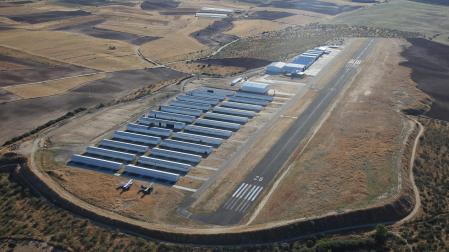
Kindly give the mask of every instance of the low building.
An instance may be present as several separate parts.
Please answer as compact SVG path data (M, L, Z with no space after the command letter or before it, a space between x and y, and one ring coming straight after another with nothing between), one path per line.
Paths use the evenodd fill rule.
M269 84L261 83L247 81L243 83L240 89L241 91L253 93L262 94L267 94L269 90Z
M197 17L212 18L221 18L223 19L228 17L228 15L227 14L217 13L200 12L198 12L194 15Z
M283 62L274 62L270 64L266 67L266 73L269 74L274 75L278 74L282 74L283 73L283 69L286 64Z

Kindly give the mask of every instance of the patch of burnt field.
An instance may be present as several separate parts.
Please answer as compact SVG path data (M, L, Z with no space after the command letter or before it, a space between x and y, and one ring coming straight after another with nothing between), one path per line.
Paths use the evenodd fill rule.
M212 59L203 59L195 61L195 63L197 63L209 65L213 65L227 67L236 67L243 68L246 70L262 67L263 67L271 63L271 61L266 60L262 59L248 58L228 58L216 59L210 58Z
M276 11L269 11L265 10L263 11L257 11L252 13L247 17L250 19L257 19L270 20L270 21L287 17L294 15L293 13Z
M401 64L412 69L411 77L417 84L418 88L432 97L433 101L430 111L425 112L425 115L432 118L449 121L449 46L441 44L424 39L418 38L414 39L407 39L413 45L406 49L402 52L402 56L408 60Z
M142 2L141 7L144 10L157 10L170 9L174 9L178 7L180 3L180 2L173 0L146 0Z
M334 3L317 0L278 0L272 1L268 3L264 3L263 1L257 0L241 0L239 1L257 4L262 7L271 7L287 9L295 9L313 12L330 15L336 15L340 13L354 10L360 8L359 6L343 5L338 5Z
M74 109L83 107L86 108L109 102L113 99L118 98L130 93L137 89L149 86L161 81L179 78L186 76L183 73L164 68L155 68L153 69L146 69L122 71L107 74L106 78L88 83L81 87L63 94L59 95L29 99L19 100L6 103L0 104L0 119L2 122L2 130L0 133L0 144L14 137L22 134L53 119L57 118Z
M92 13L81 10L78 10L74 11L52 11L40 13L36 13L23 15L15 15L9 16L7 17L17 22L23 22L31 24L43 23L46 22L59 20L66 19L74 17L87 16L92 15L90 14Z
M91 6L96 6L115 5L132 6L136 5L134 3L125 1L102 0L58 0L58 2L68 4L78 5Z
M232 20L233 19L227 18L226 19L218 20L213 23L207 27L203 29L196 32L191 33L190 35L201 43L211 47L219 46L231 42L239 37L222 33L229 30L233 27Z
M94 37L98 38L115 40L126 41L132 44L136 45L140 45L160 38L161 37L147 36L141 36L134 34L123 32L116 31L95 27L97 25L105 21L103 20L97 20L79 24L71 25L59 28L57 30L69 31L71 32L80 33Z
M4 70L0 71L0 87L21 84L32 82L36 82L65 77L69 76L73 76L81 74L92 73L96 71L91 69L90 69L68 64L54 65L40 62L29 59L16 58L11 56L1 55L0 53L0 65L5 64L13 64L19 67L19 69Z

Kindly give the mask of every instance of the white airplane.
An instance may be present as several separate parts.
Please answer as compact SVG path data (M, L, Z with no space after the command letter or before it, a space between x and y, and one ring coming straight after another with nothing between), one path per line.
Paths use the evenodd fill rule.
M123 189L121 190L126 191L130 189L134 182L133 178L132 180L131 178L129 181L125 183L121 183L117 189Z

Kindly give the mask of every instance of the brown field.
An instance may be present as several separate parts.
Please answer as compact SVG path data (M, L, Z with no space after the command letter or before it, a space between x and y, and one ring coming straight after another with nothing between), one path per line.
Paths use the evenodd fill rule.
M209 19L200 19L193 17L187 17L184 22L186 22L184 27L175 28L169 31L163 38L147 43L142 46L142 53L148 58L163 62L167 62L177 60L181 56L199 51L208 49L207 46L202 44L190 36L191 33L202 29L211 24L215 20ZM182 46L179 45L180 41L182 41Z
M70 90L78 87L89 82L101 79L107 76L105 73L99 73L90 75L78 77L71 77L62 79L46 81L38 83L26 84L4 87L5 90L24 99L40 97L50 96L64 93Z
M315 216L331 212L364 207L375 204L396 194L398 184L398 167L404 143L409 131L409 123L398 110L404 107L414 105L422 96L416 97L417 91L409 76L410 70L397 64L403 59L399 54L405 42L400 40L381 40L368 59L363 63L361 73L357 76L349 90L345 94L301 155L294 160L293 165L278 188L273 193L255 221L261 223L270 220L281 220Z
M0 44L2 44L26 52L30 52L37 55L50 58L80 66L106 71L112 71L143 68L148 65L141 62L139 58L135 53L133 47L127 43L119 41L99 39L88 36L70 33L54 31L37 31L7 30L0 32ZM112 45L116 48L113 50L109 49ZM51 39L51 44L48 39Z
M266 20L237 20L233 22L234 27L230 30L224 33L241 37L244 37L251 36L267 31L279 30L287 26L279 22L270 21Z

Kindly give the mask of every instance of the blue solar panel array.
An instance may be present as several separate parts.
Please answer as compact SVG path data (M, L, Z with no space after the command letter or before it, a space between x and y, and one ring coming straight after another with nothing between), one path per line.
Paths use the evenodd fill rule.
M238 92L227 90L211 88L199 88L178 97L167 105L162 106L157 110L153 110L141 117L137 121L126 126L126 131L119 130L115 131L110 139L104 139L96 146L89 146L83 155L73 154L70 164L94 167L115 172L124 173L134 176L140 176L172 183L176 183L178 179L188 173L191 167L199 163L203 158L208 156L236 131L237 131L261 110L272 100L271 96L245 92Z

